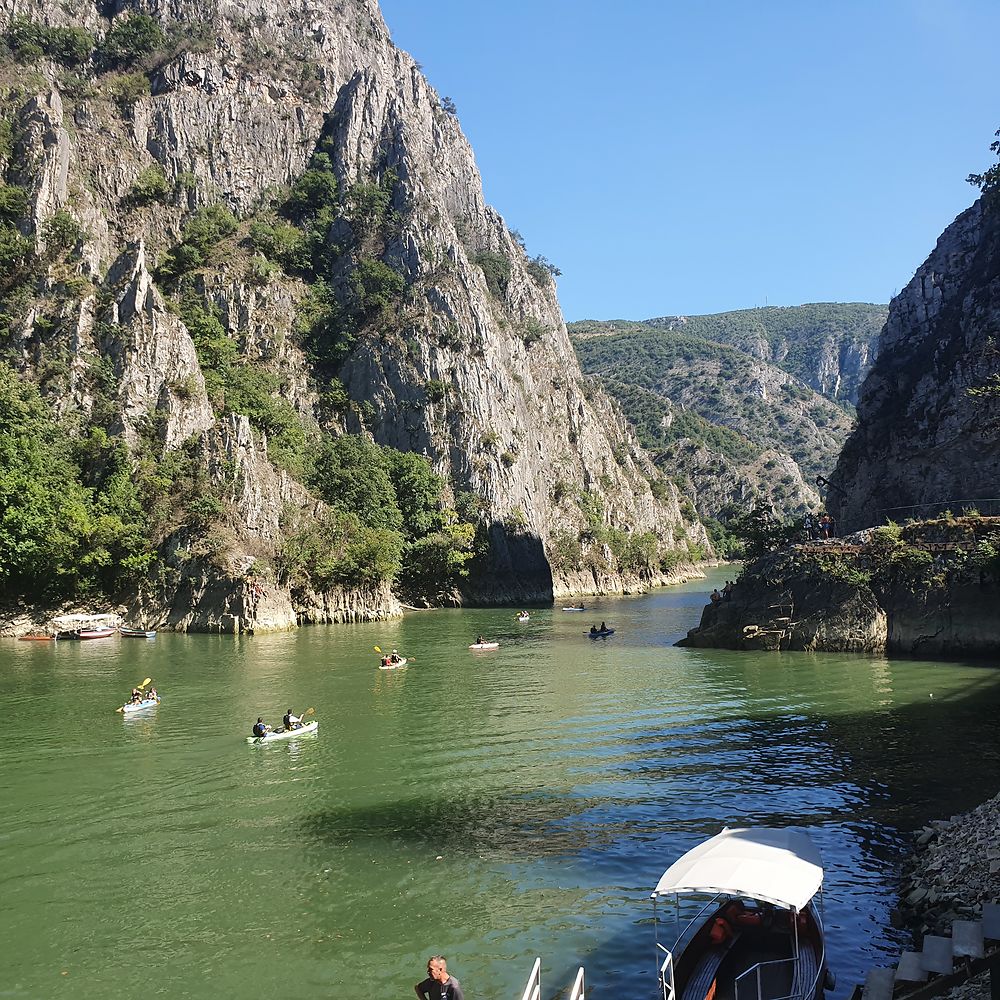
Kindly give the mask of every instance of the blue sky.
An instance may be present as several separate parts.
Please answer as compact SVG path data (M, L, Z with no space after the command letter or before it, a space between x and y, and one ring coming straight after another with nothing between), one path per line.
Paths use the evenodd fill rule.
M439 94L452 97L482 173L487 198L524 237L531 253L543 253L563 270L558 293L567 319L643 318L815 301L886 301L909 280L946 225L976 197L964 177L994 162L988 147L1000 122L996 45L1000 32L998 0L659 0L493 0L380 0L393 40L417 59Z

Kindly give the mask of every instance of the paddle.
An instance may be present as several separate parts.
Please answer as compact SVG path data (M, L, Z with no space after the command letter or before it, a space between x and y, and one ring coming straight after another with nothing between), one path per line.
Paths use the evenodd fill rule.
M136 687L141 690L147 685L151 683L151 678L147 677L143 681L142 683L137 685ZM118 712L123 712L125 706L122 706L115 710Z

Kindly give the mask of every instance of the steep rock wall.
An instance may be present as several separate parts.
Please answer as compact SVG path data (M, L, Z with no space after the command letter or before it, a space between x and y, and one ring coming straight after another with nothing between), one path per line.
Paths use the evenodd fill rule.
M909 516L926 516L949 507L959 510L963 501L997 497L1000 480L1000 400L995 381L1000 359L995 339L1000 323L1000 215L979 201L955 220L942 235L932 253L892 303L875 364L864 382L858 407L858 427L845 445L832 478L827 504L847 531Z
M603 393L582 383L551 280L537 274L498 214L486 205L473 155L454 115L446 112L410 57L394 47L375 3L352 0L321 6L305 2L171 0L114 7L18 0L0 18L27 16L45 24L83 26L101 36L109 26L103 15L142 10L154 15L177 40L174 53L147 72L151 92L122 101L107 74L88 88L69 84L60 67L44 61L22 79L7 78L18 139L7 175L30 191L35 243L41 253L44 222L59 210L69 211L85 231L75 275L92 286L80 296L66 296L52 273L45 290L75 329L69 375L46 389L53 406L64 414L93 411L92 366L103 357L113 364L118 428L135 452L192 446L218 491L226 514L210 544L180 525L163 553L163 572L129 603L146 620L213 630L290 626L297 620L336 620L396 613L398 605L388 591L270 596L266 616L245 593L247 574L272 560L281 546L283 513L320 514L323 505L267 458L266 445L244 420L217 420L191 334L150 278L193 208L221 201L247 219L301 174L322 135L342 189L395 174L391 205L401 222L382 259L406 278L406 290L391 322L367 327L339 372L353 404L338 429L370 434L377 442L425 454L455 491L470 490L482 499L491 555L464 599L521 601L580 591L618 591L675 579L690 547L706 544L702 526L683 522L677 492L651 464ZM196 274L198 287L247 361L280 375L283 393L309 431L338 430L321 411L314 373L295 332L295 313L306 292L301 281L281 275L251 276L245 256L237 254ZM599 496L603 525L624 535L654 535L660 548L684 553L684 559L620 561L590 538L579 495ZM46 345L31 310L19 331L18 365L39 379ZM137 177L158 164L175 191L170 198L139 205L131 196ZM491 286L478 259L496 254L510 266L503 282ZM447 387L443 399L432 400L428 383Z

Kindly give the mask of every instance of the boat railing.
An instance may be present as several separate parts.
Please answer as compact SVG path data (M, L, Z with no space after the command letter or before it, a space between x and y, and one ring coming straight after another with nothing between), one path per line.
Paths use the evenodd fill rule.
M676 954L680 954L689 941L705 922L705 918L709 912L719 908L723 900L730 898L724 894L720 893L714 895L705 902L701 907L687 922L681 929L680 922L680 897L675 897L678 909L676 919L677 932L675 940L672 946L672 951Z
M811 994L815 988L815 977L811 977L813 980L812 984L800 984L796 972L800 963L799 955L786 958L762 962L747 969L736 978L734 984L734 1000L798 1000ZM783 965L789 966L790 970L789 980L792 985L792 992L782 996L773 996L763 990L762 973L766 970L773 969Z
M539 956L534 962L522 995L521 1000L540 1000L541 988L540 975L541 960ZM585 1000L585 974L584 969L581 965L577 972L575 980L569 995L569 1000Z
M534 963L523 993L521 1000L540 1000L540 969L541 961L539 956Z
M675 986L673 953L658 942L656 947L664 953L664 958L659 966L658 973L663 1000L675 1000Z

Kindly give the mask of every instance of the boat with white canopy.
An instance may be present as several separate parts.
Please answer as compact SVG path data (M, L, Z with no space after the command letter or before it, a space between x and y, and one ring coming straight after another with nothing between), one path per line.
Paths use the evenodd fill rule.
M807 833L772 828L726 829L682 856L664 872L653 891L654 910L662 899L673 897L676 904L677 936L670 949L659 941L659 912L656 916L659 976L664 1000L819 1000L825 988L834 987L826 969L821 900L823 869L819 852ZM697 910L682 927L682 908Z

